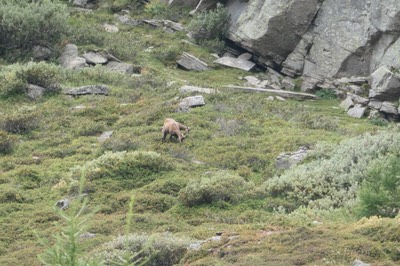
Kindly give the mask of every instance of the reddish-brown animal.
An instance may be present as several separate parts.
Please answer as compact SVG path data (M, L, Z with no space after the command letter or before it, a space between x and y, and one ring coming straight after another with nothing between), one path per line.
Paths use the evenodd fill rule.
M190 128L178 122L171 118L167 118L164 122L164 125L161 130L163 135L162 138L163 143L166 139L166 137L169 133L170 135L170 141L172 138L172 136L176 136L180 143L181 142L185 139L186 136L181 132L181 130L185 130L186 134L188 134L190 130Z

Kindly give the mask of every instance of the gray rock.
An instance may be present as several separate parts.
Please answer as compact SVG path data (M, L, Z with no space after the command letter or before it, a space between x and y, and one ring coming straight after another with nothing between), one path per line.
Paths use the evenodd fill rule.
M352 98L352 99L355 104L368 105L369 101L369 99L359 96L355 94L347 93L348 96Z
M252 86L256 86L260 84L261 82L257 77L253 76L246 76L242 79L246 80L248 85Z
M213 94L217 92L215 89L207 88L203 88L194 86L190 86L187 85L183 86L179 89L180 94L181 93L191 93L195 92L198 93Z
M86 59L86 63L91 64L95 64L93 65L100 64L105 64L108 60L108 58L107 57L102 55L101 53L91 51L86 53L85 53L81 56Z
M255 66L256 64L250 61L244 59L238 58L226 57L222 57L214 61L214 63L221 65L239 69L246 71L248 71L252 70Z
M385 101L397 100L400 96L400 77L392 72L386 67L383 66L376 70L371 76L371 89L369 92L369 97L375 99Z
M204 62L192 55L184 52L181 56L181 57L177 62L177 64L181 67L186 70L201 71L203 71L210 70L209 66Z
M369 104L368 102L368 107L369 107L376 110L380 110L382 106L382 102L377 100L370 100Z
M352 108L350 108L347 112L348 115L355 118L361 118L365 115L367 108L362 106L362 105L357 104Z
M353 261L352 266L370 266L370 264L365 263L358 259L357 259Z
M294 1L288 0L257 0L246 2L239 0L228 1L226 5L231 15L231 26L229 30L229 39L239 44L248 50L268 59L271 59L279 64L292 52L310 26L313 19L319 8L319 0L313 0Z
M137 26L143 24L143 22L138 20L136 20L127 15L121 15L115 14L114 16L121 24L129 26Z
M117 26L105 23L104 25L103 23L103 26L105 30L106 31L110 33L115 33L119 32L119 28Z
M305 159L309 151L309 149L308 148L303 146L299 150L295 152L285 153L280 154L277 158L275 163L275 167L278 169L288 169L298 164Z
M288 77L283 78L281 84L282 85L284 89L289 90L294 90L296 86L295 82L293 78L286 76Z
M70 69L80 69L86 66L86 62L85 58L79 57L78 51L78 47L76 45L72 44L67 44L64 48L60 58L60 63L62 67Z
M364 84L368 83L368 77L355 77L347 78L349 77L345 77L338 79L334 80L334 84L337 86L344 85L350 85L348 84L358 85L360 86Z
M347 96L346 99L341 102L340 107L346 111L347 111L354 106L354 103L351 97L349 96Z
M180 101L177 111L180 112L186 112L190 110L190 108L205 106L205 102L203 96L199 95L196 96L193 96L184 98L182 101Z
M384 101L386 102L382 102L382 107L381 105L380 111L388 114L394 115L398 115L398 110L396 106L392 102Z
M29 84L26 89L26 94L29 98L33 100L37 100L43 97L44 94L46 90L45 88L31 84Z
M59 200L55 205L57 207L61 209L61 210L65 210L69 208L67 207L69 207L71 202L70 201L69 199L61 199L63 200Z
M103 142L108 139L111 138L111 137L113 133L113 131L106 131L105 133L104 131L98 139L99 142Z
M88 86L83 86L66 90L64 93L67 95L77 96L84 95L108 95L109 91L109 88L105 85L86 85Z
M124 74L131 75L137 72L135 68L132 64L120 62L114 61L109 61L105 66L108 70L118 72Z

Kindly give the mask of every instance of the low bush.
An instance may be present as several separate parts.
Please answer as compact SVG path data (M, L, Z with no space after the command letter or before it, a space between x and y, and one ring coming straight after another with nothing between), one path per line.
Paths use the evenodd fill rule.
M10 135L6 132L2 130L0 130L0 154L8 154L12 152L15 142L16 138Z
M359 193L360 205L360 215L369 217L372 216L394 217L400 213L400 170L399 157L395 156L392 156L379 162L370 169L365 180L362 185Z
M336 146L320 146L316 147L316 152L310 157L313 161L288 170L280 176L276 176L266 181L267 192L277 197L282 197L288 200L298 207L303 205L313 208L326 209L337 208L354 202L361 184L367 178L369 170L374 163L384 162L387 155L393 153L400 154L400 133L392 132L385 133L383 132L373 136L368 134L347 140Z
M151 181L155 178L155 175L159 175L164 172L172 170L174 166L172 162L166 158L155 152L145 151L138 151L128 152L124 151L122 152L108 152L96 159L86 164L87 170L87 177L91 180L104 178L108 178L120 180L126 180L135 181L136 186L140 186Z
M222 202L236 203L245 196L246 193L254 188L254 183L246 182L244 178L236 174L222 171L214 174L210 177L206 177L190 181L185 188L180 191L179 195L179 199L181 203L189 207L201 204L209 204L224 201Z
M154 193L152 194L139 194L135 195L135 201L134 212L137 213L141 213L147 211L159 213L160 212L164 212L171 208L175 203L175 199L171 196L163 194L160 194Z
M230 16L226 8L222 4L218 3L216 9L211 10L206 12L200 12L189 22L188 29L195 41L199 44L203 44L204 42L214 40L219 41L223 40L226 36L229 28Z
M1 186L0 189L0 203L9 203L14 202L21 203L26 201L25 197L23 192L15 188L13 188L6 186Z
M24 94L26 91L27 85L30 84L36 85L44 88L46 93L56 93L60 92L60 87L58 83L61 79L61 71L59 67L55 65L42 62L37 63L33 62L30 62L24 65L20 64L15 64L5 67L0 70L0 82L2 85L0 88L0 97L7 97Z
M68 13L65 5L58 1L44 0L30 1L8 0L2 0L0 3L0 27L1 31L0 44L0 54L7 54L11 56L17 51L24 53L28 52L34 45L41 45L51 47L59 41L68 29L67 23Z
M145 12L153 17L162 17L166 15L169 9L168 4L159 0L150 0L150 1L146 3L144 8Z
M6 114L2 117L0 117L0 129L9 133L20 134L28 133L32 130L38 127L39 123L39 115L36 110L31 108L26 107L14 110L10 113Z
M94 256L100 256L105 261L106 265L130 265L135 259L142 263L139 265L154 266L170 266L178 264L186 253L190 244L196 241L194 239L178 237L171 234L159 234L150 236L143 234L131 234L124 236L120 236L113 240L107 243L105 243L101 250ZM131 258L131 261L124 261L124 258Z

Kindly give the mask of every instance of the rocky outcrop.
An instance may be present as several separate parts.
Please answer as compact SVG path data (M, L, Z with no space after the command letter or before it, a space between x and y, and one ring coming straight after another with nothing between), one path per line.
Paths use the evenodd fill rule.
M400 1L392 0L373 1L367 0L361 0L357 1L347 0L340 1L330 0L321 1L317 0L256 0L247 2L239 0L229 0L226 4L231 15L232 20L229 37L235 44L252 52L258 57L258 63L281 70L285 74L293 77L300 76L312 78L314 84L309 83L311 87L320 84L327 80L343 77L360 76L367 76L383 65L400 67Z
M246 2L239 0L232 0L227 3L227 7L231 15L232 22L231 24L229 38L238 45L256 54L260 57L259 61L264 62L268 65L272 65L271 61L280 65L295 48L309 28L319 8L319 0L257 0Z

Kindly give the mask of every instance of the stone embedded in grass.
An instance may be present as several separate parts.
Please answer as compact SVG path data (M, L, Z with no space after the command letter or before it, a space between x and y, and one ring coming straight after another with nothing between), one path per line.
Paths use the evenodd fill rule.
M193 96L184 98L179 104L179 106L177 109L178 112L187 112L191 109L190 108L205 106L205 102L203 96L199 95L195 96Z
M101 53L90 51L91 52L84 53L82 56L86 59L86 63L93 65L99 64L103 64L107 63L108 59L108 58L102 55Z
M110 90L108 86L104 85L86 85L88 86L83 86L75 88L70 89L65 91L64 94L69 95L75 96L86 95L108 95L109 91Z

